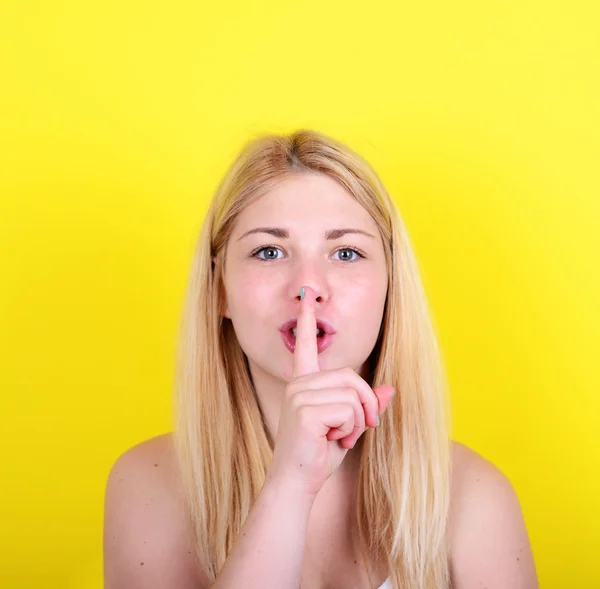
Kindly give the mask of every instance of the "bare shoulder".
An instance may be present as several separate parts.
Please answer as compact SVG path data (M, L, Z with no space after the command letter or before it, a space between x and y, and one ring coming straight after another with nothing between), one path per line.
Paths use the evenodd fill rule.
M201 578L195 557L184 509L183 496L177 469L172 434L168 433L144 441L132 447L119 456L110 470L106 487L104 513L104 565L105 589L132 589L138 587L146 589L165 589L175 587L183 589L196 589L209 586L206 579Z
M452 466L452 484L449 535L450 547L450 564L453 589L468 589L485 586L489 589L497 589L509 587L513 589L539 589L532 552L519 501L512 484L503 472L491 462L462 443L453 441L451 450Z

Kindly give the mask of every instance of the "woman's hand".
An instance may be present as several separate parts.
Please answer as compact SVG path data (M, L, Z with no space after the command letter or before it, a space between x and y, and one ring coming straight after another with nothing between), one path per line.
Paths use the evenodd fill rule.
M378 416L384 412L394 393L393 387L389 385L380 385L373 390L352 368L319 371L313 292L307 286L305 297L301 300L297 327L292 380L286 388L282 403L272 462L269 468L268 478L296 486L311 496L316 496L326 480L339 466L348 451L368 427L376 427Z

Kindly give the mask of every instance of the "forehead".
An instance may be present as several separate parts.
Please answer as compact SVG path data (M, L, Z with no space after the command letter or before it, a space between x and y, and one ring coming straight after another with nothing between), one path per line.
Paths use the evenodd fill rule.
M284 224L324 224L329 229L352 222L352 226L375 229L376 225L367 210L337 181L323 174L305 173L283 179L273 188L242 211L236 224L239 231L258 221L262 224L275 223Z

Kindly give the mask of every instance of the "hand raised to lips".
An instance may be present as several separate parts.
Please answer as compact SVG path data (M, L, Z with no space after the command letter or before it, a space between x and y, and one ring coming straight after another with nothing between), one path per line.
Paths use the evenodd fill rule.
M315 304L313 290L306 287L306 295L301 301L298 319L291 381L286 387L282 403L273 456L269 469L269 477L288 487L300 488L302 492L314 497L325 481L339 466L344 457L368 427L376 427L393 394L393 386L383 385L372 389L366 381L350 367L331 370L320 370L318 359L319 339L316 335L317 325L314 309Z

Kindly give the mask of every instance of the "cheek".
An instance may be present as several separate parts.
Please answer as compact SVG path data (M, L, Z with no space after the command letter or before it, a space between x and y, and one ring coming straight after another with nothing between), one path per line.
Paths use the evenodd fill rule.
M379 302L382 295L381 291L385 286L382 282L382 278L371 273L365 273L361 274L356 274L348 278L344 283L339 285L341 292L340 300L343 304L345 314L360 314L379 306Z
M356 275L343 286L344 292L339 298L340 313L347 319L354 319L346 325L353 331L355 337L361 340L369 341L378 334L383 316L387 286L386 277L372 273Z
M230 287L231 291L228 297L231 310L235 313L246 316L251 317L255 315L260 315L261 308L269 306L269 297L272 296L273 287L268 282L257 277L256 273L238 273L232 281Z

